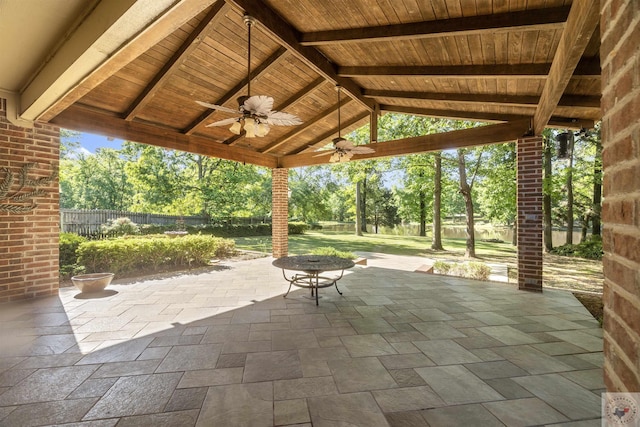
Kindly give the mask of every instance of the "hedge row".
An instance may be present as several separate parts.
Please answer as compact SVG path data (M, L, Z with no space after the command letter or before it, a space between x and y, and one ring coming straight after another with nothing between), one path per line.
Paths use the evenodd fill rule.
M491 269L487 264L480 262L466 262L462 263L456 262L436 261L433 265L434 272L437 274L449 275L486 281L490 279Z
M156 236L134 237L82 242L77 248L78 264L84 267L87 273L100 272L110 272L118 274L125 274L140 271L156 270L166 268L188 268L198 266L207 265L212 258L231 255L235 250L235 243L231 240L201 235L184 236L179 238L173 238L163 235Z
M270 236L272 233L272 224L249 224L247 225L208 225L194 226L188 225L183 228L190 234L203 234L226 238L235 237ZM140 232L145 235L152 234L161 234L167 231L173 231L177 230L177 225L141 225ZM309 229L308 224L301 222L290 222L288 225L288 233L292 235L298 234L302 234Z

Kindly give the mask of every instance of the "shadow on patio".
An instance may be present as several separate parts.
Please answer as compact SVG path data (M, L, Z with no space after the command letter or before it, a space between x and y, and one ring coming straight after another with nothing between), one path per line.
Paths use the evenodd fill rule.
M15 426L65 424L96 426L149 425L202 426L341 425L508 426L568 424L581 420L580 426L599 426L602 354L601 328L569 292L549 291L540 294L517 291L514 286L414 273L406 259L354 268L338 283L345 296L340 297L333 288L321 289L320 307L307 298L307 290L294 290L286 300L282 296L288 287L279 270L271 266L271 257L227 264L228 268L206 273L111 285L117 293L106 298L76 299L77 290L63 287L58 297L6 305L0 310L0 425Z

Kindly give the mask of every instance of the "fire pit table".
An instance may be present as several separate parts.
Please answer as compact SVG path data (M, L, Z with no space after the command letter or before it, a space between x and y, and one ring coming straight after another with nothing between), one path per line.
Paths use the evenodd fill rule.
M351 260L334 256L306 255L300 256L288 256L279 258L273 261L274 266L282 269L284 278L290 283L289 288L284 297L291 291L291 285L304 288L310 288L312 298L315 294L316 305L318 305L318 289L333 286L341 296L342 292L337 288L337 281L343 277L344 271L346 269L354 267L355 263ZM339 277L332 277L320 276L321 273L329 271L337 271L341 271ZM286 270L293 271L300 271L304 273L296 273L287 278Z

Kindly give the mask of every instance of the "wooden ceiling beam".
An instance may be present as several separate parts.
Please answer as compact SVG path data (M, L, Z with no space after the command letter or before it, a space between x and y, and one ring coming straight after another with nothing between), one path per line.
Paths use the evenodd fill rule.
M511 122L449 132L432 134L404 139L367 144L366 146L373 149L374 153L354 155L353 160L358 160L407 155L441 150L514 141L523 136L530 130L530 119L524 119ZM288 168L316 165L329 163L329 156L322 156L316 157L317 153L312 152L282 157L279 160L279 167Z
M311 119L296 127L290 132L274 141L259 151L262 153L268 153L294 138L307 130L314 125L323 120L328 116L352 101L352 99L349 98L342 100L340 104L335 104L328 109L321 112Z
M133 120L138 113L139 113L164 85L166 82L190 55L197 49L204 39L217 25L224 16L229 7L226 3L220 1L215 3L205 17L163 67L160 71L142 91L123 116L128 121Z
M375 77L398 76L416 76L430 78L443 78L447 79L464 78L506 78L510 79L521 78L545 78L550 72L552 64L516 64L480 65L432 66L344 66L338 68L338 75L346 77ZM585 60L575 68L575 73L569 78L600 78L600 65L598 60Z
M278 63L287 51L282 47L280 47L256 68L251 70L249 78L252 81L258 78L268 71L268 69ZM245 77L229 91L216 101L211 103L218 105L222 105L233 99L243 95L249 79ZM216 110L210 110L208 109L203 113L184 129L183 130L183 134L190 135L201 125L205 122L210 120L216 113Z
M599 2L591 0L574 0L563 32L556 51L534 118L534 131L536 135L541 134L563 94L597 26L600 18L599 9Z
M343 92L370 111L374 110L375 106L373 101L362 96L362 89L351 79L338 75L334 64L315 47L301 45L299 41L301 35L298 31L263 2L252 0L224 0L251 15L260 23L269 36L281 45L285 47L300 60L320 75L333 84L338 84L343 87Z
M475 16L392 25L366 27L303 33L300 38L300 43L304 46L326 45L353 42L364 42L457 36L487 33L502 33L512 31L557 29L562 27L569 13L569 7L556 7L544 9L526 10L488 15Z
M84 107L74 104L51 120L52 124L69 129L119 138L126 140L213 157L273 168L277 167L277 160L275 156L262 154L250 149L239 147L232 147L207 138L191 135L185 135L173 129L163 128L137 121L126 121L115 115Z
M369 90L365 89L363 93L365 97L380 98L403 99L413 99L433 101L458 102L468 104L490 104L532 107L536 107L541 97L535 96L522 96L502 95L480 94L471 94L432 92L426 92L382 90ZM558 105L562 106L579 107L600 108L600 97L596 96L567 96L562 97Z
M381 103L380 108L382 111L399 113L456 120L464 120L490 122L506 122L531 119L533 116L484 112L438 109L417 108L391 105ZM594 120L587 118L572 118L553 116L548 123L548 127L555 128L580 129L581 128L593 128L594 124Z
M337 136L338 130L337 126L328 131L324 133L318 137L307 143L302 147L291 151L288 155L297 154L310 151L315 151L315 149L320 147L326 145L326 140L332 136ZM346 129L374 113L365 112L360 114L349 120L342 123L341 126L342 130Z
M305 97L317 89L321 86L327 82L322 78L318 78L293 95L288 98L288 99L277 105L275 109L279 111L283 110L301 101ZM245 134L243 129L241 135L235 135L224 142L226 144L233 145L237 143L241 138Z

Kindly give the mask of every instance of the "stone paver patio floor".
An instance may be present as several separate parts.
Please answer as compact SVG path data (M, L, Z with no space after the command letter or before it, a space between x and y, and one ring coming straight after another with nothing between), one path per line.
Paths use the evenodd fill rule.
M602 329L569 292L550 290L540 294L517 291L513 285L474 281L412 272L411 259L382 257L349 271L339 283L342 298L331 288L322 289L319 308L304 289L295 290L285 299L286 283L269 258L221 264L217 271L123 284L113 283L106 293L88 299L72 288L61 288L60 296L0 306L0 426L72 425L77 426L256 426L289 425L338 426L519 426L536 425L599 426L602 383Z

